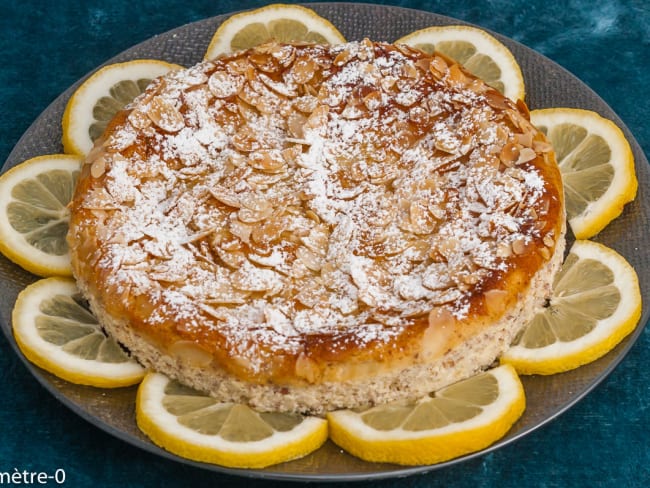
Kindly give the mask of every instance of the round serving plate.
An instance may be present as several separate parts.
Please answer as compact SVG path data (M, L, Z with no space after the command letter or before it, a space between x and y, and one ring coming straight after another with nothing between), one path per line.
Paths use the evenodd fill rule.
M14 349L37 380L60 401L89 422L132 445L163 457L205 469L228 474L256 478L313 481L347 481L400 477L444 468L493 451L527 435L568 409L598 385L622 360L639 336L648 319L647 303L650 286L650 253L646 245L650 232L647 226L650 200L644 189L650 187L648 162L637 142L612 109L584 83L544 56L512 40L492 33L510 48L522 68L526 84L526 101L531 109L553 107L576 107L593 110L614 121L623 129L635 154L639 191L637 199L626 207L624 213L594 239L617 250L634 266L639 277L644 304L642 318L635 331L605 357L570 372L551 376L522 377L527 399L527 410L506 436L487 449L437 465L410 467L364 462L343 452L329 441L319 450L305 458L259 470L232 469L186 460L158 448L141 433L135 423L135 387L112 390L103 390L70 384L38 368L27 361L17 347L11 331L11 313L17 294L37 278L0 256L0 326ZM333 22L349 41L366 37L379 41L393 41L417 29L433 25L460 24L465 22L428 12L380 5L343 3L319 3L307 5ZM154 58L189 66L201 61L214 31L228 16L224 15L188 24L154 37L125 51L110 60L106 64L138 58ZM34 122L21 138L7 159L3 171L33 156L61 152L61 118L67 100L82 79L55 100Z

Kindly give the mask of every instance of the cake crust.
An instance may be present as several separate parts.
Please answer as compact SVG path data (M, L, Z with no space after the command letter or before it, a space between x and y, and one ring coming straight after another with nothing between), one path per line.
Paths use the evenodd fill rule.
M530 123L524 102L514 103L445 58L408 48L365 40L338 46L270 43L155 79L143 95L114 119L85 162L71 207L70 244L74 276L105 329L146 365L225 400L247 402L261 409L318 413L400 399L412 399L483 369L495 360L548 295L564 249L564 212L561 177L550 144Z

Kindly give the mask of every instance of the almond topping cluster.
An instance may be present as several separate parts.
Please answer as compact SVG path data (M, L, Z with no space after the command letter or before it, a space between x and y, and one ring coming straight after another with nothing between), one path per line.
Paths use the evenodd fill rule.
M243 356L259 342L270 350L297 349L306 335L354 332L359 342L388 339L437 307L446 307L459 318L467 313L468 297L489 278L507 269L512 258L540 251L547 260L556 241L544 219L549 206L546 183L538 168L547 163L551 147L528 121L526 111L446 59L405 47L362 41L337 46L266 44L252 50L207 62L155 81L131 106L129 116L88 158L95 184L85 196L84 207L92 210L102 249L95 264L110 270L107 280L121 285L125 294L160 293L170 310L187 318L183 327L213 327L225 331L231 347Z

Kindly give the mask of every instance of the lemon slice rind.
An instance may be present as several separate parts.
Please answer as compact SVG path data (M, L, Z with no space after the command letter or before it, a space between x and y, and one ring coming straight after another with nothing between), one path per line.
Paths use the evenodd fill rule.
M179 423L177 416L169 412L163 405L164 390L170 380L166 376L159 373L148 373L138 388L136 403L136 420L139 427L155 444L168 451L187 459L235 468L262 468L302 457L319 448L327 439L327 420L315 417L305 417L302 422L287 432L275 431L272 436L259 441L235 442L224 439L218 435L209 435L198 432Z
M63 135L62 140L65 153L84 155L88 154L93 147L93 143L88 132L90 125L94 122L93 110L96 102L103 96L107 96L111 87L123 80L153 79L181 67L178 65L159 60L149 59L139 59L119 63L115 63L102 67L85 80L71 96L66 106L62 120Z
M235 35L248 25L259 22L264 24L283 19L298 20L306 26L309 32L316 32L323 36L330 44L344 43L345 39L338 29L328 20L319 15L311 9L299 5L287 4L272 4L267 6L233 15L223 22L216 30L211 40L204 56L205 60L213 59L220 55L232 52L230 44Z
M612 121L601 116L593 111L570 108L550 108L530 111L531 122L538 127L542 126L551 129L554 125L567 123L586 128L590 135L600 136L609 144L612 156L610 162L615 168L614 177L605 193L597 201L592 201L580 215L574 216L569 216L568 222L577 239L582 240L592 237L600 232L612 221L622 214L625 205L635 199L638 186L635 170L634 156L628 141L620 128ZM558 161L561 171L563 170L562 161Z
M139 383L144 375L144 368L131 359L121 362L106 362L94 359L85 359L66 352L62 347L42 338L37 331L36 319L41 313L40 306L43 301L58 295L73 296L79 292L73 279L58 277L52 277L40 280L26 287L18 296L12 314L12 327L17 344L27 359L34 364L64 380L77 384L105 388L114 388L128 386ZM67 321L76 325L73 319ZM87 328L91 324L83 323ZM96 325L98 332L100 325Z
M548 375L568 371L596 360L608 353L635 329L641 316L642 302L638 278L632 266L617 252L601 244L591 241L581 240L574 243L570 251L580 259L595 259L612 270L614 278L613 284L620 292L620 303L612 315L602 320L588 333L570 342L556 342L540 348L528 348L519 344L511 346L501 358L501 363L510 364L521 374L537 374Z
M330 437L334 442L352 455L371 462L386 462L404 465L435 464L485 449L504 436L525 411L525 396L523 387L514 369L506 365L497 367L485 373L494 376L498 383L499 394L497 400L482 408L482 412L470 419L438 428L416 431L406 431L400 427L392 430L377 430L365 424L361 418L362 412L344 410L328 413L327 417L330 425Z
M474 27L461 25L450 25L446 26L433 26L415 31L395 41L395 44L406 44L413 47L423 44L433 44L450 41L462 41L472 43L477 49L478 53L489 56L501 68L501 80L505 86L504 95L514 101L525 98L525 84L521 68L512 53L505 45L482 29Z
M16 165L0 176L0 250L6 257L26 270L40 276L71 276L71 270L69 253L58 255L50 254L33 246L27 239L26 235L14 228L9 219L9 205L13 202L26 203L30 206L38 206L32 197L28 203L16 199L13 195L13 191L16 186L28 180L35 180L37 176L52 171L60 171L69 172L71 180L75 178L75 173L79 171L83 160L80 156L55 154L35 157ZM59 210L49 209L41 209L43 213L49 215L51 222L42 226L44 227L68 220L67 202L59 202L61 206ZM52 202L55 198L42 183L36 184L44 194L48 196Z

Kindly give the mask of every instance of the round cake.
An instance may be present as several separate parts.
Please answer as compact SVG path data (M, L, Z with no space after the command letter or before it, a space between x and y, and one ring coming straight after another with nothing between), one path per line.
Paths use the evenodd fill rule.
M225 401L243 402L262 410L316 413L416 398L489 367L549 296L553 279L563 259L565 219L561 177L550 143L530 123L525 103L511 101L446 58L401 46L364 40L335 46L270 43L171 73L153 81L143 94L116 116L85 161L72 204L69 238L74 276L103 327L142 364Z

